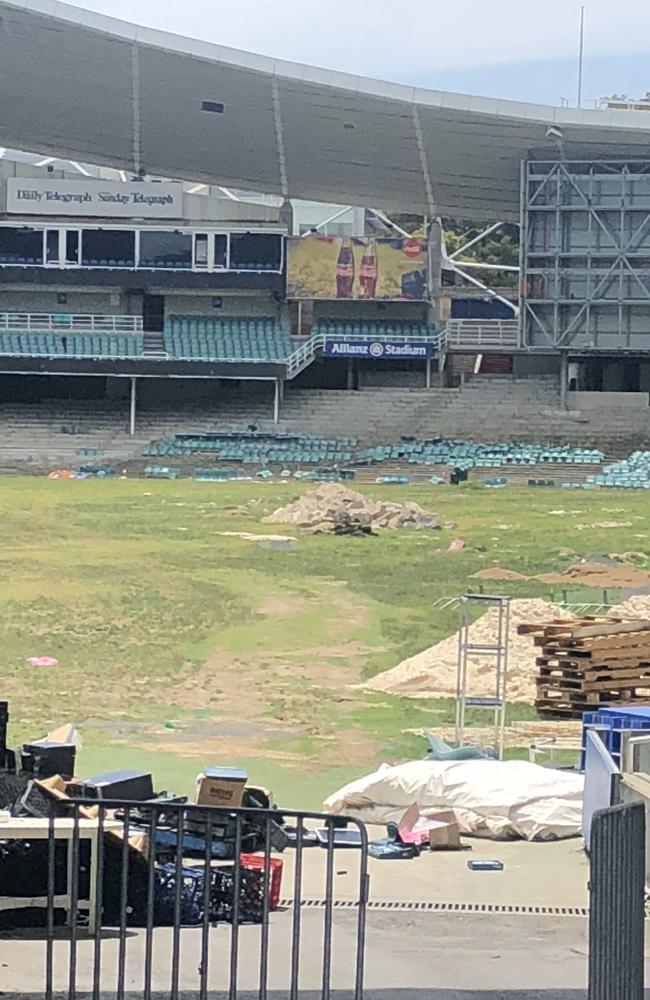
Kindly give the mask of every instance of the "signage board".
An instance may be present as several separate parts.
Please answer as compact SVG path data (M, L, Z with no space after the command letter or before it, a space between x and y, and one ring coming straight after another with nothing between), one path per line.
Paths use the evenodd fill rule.
M426 241L420 238L342 238L309 236L289 238L287 253L287 298L292 299L426 301L428 260Z
M92 178L58 180L50 178L20 178L14 177L7 180L7 212L12 214L47 215L71 217L79 217L180 219L183 215L183 192L181 184L166 182L121 182L97 180Z
M400 342L385 340L339 340L332 338L325 341L323 351L325 355L332 357L355 358L362 358L380 360L396 360L427 359L433 355L433 345L428 343Z

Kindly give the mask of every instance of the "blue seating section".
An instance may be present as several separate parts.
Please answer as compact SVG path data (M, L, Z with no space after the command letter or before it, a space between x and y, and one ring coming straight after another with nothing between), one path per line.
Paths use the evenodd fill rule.
M282 362L292 353L294 345L288 331L272 317L217 317L196 315L192 316L172 316L168 318L165 331L165 344L169 355L181 359L197 359L231 362L246 360Z
M402 337L432 337L435 333L435 329L426 323L398 320L364 321L355 321L339 319L319 320L314 331L327 337L369 337L388 338L397 336Z
M567 446L559 447L524 444L485 444L470 442L440 440L436 441L420 441L416 439L408 439L395 444L380 445L357 452L355 461L365 464L374 464L386 461L398 461L416 465L447 465L464 471L474 468L499 468L509 465L532 466L545 463L596 464L603 462L603 453L597 450Z
M265 434L260 432L238 433L221 432L193 435L178 435L155 442L145 451L144 455L168 458L199 454L213 456L216 460L261 465L276 463L286 465L327 463L349 463L353 457L353 451L357 443L355 438L325 439L302 435Z
M62 330L62 333L41 332L0 332L0 354L7 356L42 356L46 357L63 356L83 358L90 357L127 358L140 357L143 353L144 339L142 334L96 333L73 333Z
M632 489L650 489L650 452L644 451L638 451L633 453L624 460L605 467L600 475L587 477L587 482L598 487Z

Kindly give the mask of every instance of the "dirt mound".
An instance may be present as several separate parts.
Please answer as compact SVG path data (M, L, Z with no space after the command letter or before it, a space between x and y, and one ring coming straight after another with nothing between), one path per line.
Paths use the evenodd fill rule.
M491 580L516 581L526 581L531 578L516 571L504 568L498 567L486 568L472 574L472 578Z
M264 523L279 524L292 524L305 527L317 527L320 532L334 529L343 524L352 523L360 530L366 529L371 530L390 528L431 529L443 527L437 515L427 511L414 502L398 503L373 500L340 484L324 484L303 495L287 506L280 508L264 519Z
M621 566L610 565L594 562L576 563L569 567L562 573L551 573L539 575L536 579L547 584L558 585L565 585L578 584L582 586L605 589L610 588L632 589L650 587L650 572L631 566Z
M458 653L458 632L448 638L401 663L392 669L373 678L363 686L367 689L416 698L455 697ZM536 698L537 650L530 637L517 635L517 625L526 622L544 622L556 618L572 618L566 610L540 599L517 599L510 602L510 615L507 696L508 700L532 703ZM495 656L476 655L468 658L468 676L467 693L479 697L495 696ZM490 609L469 627L469 642L477 644L495 644L498 638L498 609Z

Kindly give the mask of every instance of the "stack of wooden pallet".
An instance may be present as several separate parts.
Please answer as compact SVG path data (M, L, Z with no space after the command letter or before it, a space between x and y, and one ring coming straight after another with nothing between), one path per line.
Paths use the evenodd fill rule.
M606 706L635 703L650 703L650 620L623 621L619 619L585 618L580 619L518 625L518 633L531 635L541 654L535 658L538 670L536 707L540 712L578 719L583 712Z

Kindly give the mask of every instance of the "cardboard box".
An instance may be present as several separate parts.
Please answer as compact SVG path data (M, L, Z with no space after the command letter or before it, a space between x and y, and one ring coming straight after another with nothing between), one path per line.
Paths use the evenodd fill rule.
M431 825L429 827L429 843L431 850L457 850L461 849L459 825L453 811L445 811L428 816Z
M247 781L247 770L236 768L228 768L206 767L202 773L197 777L197 790L196 801L198 805L228 807L236 808L241 806L244 789Z

